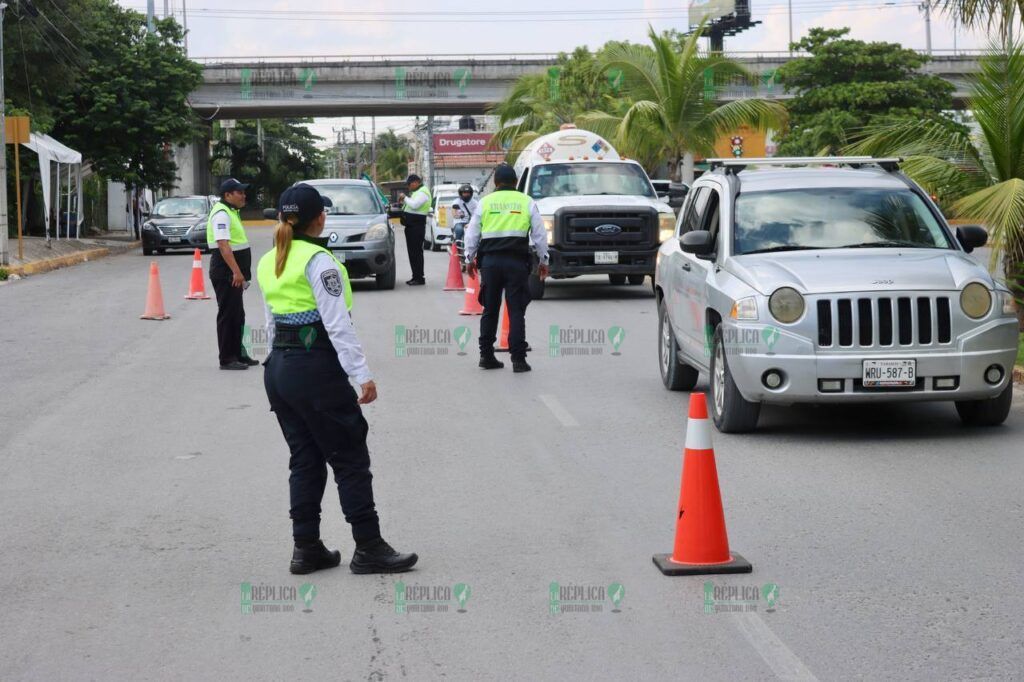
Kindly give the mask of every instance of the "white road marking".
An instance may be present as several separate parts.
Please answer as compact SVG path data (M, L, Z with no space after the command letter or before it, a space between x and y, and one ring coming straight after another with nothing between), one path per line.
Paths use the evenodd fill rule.
M548 408L559 422L567 428L578 427L579 423L575 419L554 395L544 394L539 396L541 400Z
M816 682L817 679L798 657L776 636L756 613L735 614L733 622L747 640L780 680L792 680L804 682Z

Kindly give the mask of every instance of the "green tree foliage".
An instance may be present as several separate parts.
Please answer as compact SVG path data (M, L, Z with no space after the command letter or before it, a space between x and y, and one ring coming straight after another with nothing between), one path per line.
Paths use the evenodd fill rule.
M215 127L214 135L219 140L214 148L213 169L215 174L233 176L252 185L249 198L258 205L271 206L282 191L295 182L325 175L324 153L315 146L320 140L306 127L313 119L270 119L259 121L241 119L231 131L229 143L219 125ZM261 149L258 127L263 128L263 144Z
M403 180L408 176L408 163L413 154L412 148L408 140L399 136L390 129L377 135L376 141L377 159L377 182L385 182Z
M930 191L947 195L954 200L951 207L957 216L986 225L989 229L995 258L1002 256L1007 282L1017 301L1019 319L1024 330L1024 105L1024 52L1019 45L1008 54L994 53L982 59L980 73L974 77L969 105L980 134L974 136L968 131L936 121L906 121L873 127L866 138L846 151L860 153L903 156L905 173Z
M779 69L780 78L787 89L797 95L789 102L790 128L780 139L779 154L786 156L803 156L836 152L851 141L863 128L892 118L937 119L943 111L952 108L953 86L939 77L918 73L927 60L925 56L896 44L876 42L871 43L845 38L850 29L831 29L813 28L806 37L793 45L796 49L810 53L808 57L793 60Z

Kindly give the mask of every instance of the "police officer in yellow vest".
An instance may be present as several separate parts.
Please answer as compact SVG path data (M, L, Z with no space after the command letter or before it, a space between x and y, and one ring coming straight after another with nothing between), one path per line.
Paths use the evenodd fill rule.
M248 357L243 347L243 328L245 321L243 302L243 292L251 278L251 252L239 212L246 204L246 189L250 186L232 178L223 182L220 187L220 200L212 207L207 224L207 243L211 253L209 275L215 292L218 305L217 328L220 368L227 370L243 370L259 363Z
M509 347L514 373L527 372L532 369L525 359L528 347L525 335L525 311L530 300L528 282L531 266L530 245L534 247L539 260L539 275L542 280L548 276L548 248L544 224L535 202L528 196L515 190L517 178L514 168L502 163L494 172L495 191L482 199L466 230L465 237L465 257L468 271L472 277L479 266L481 284L480 301L484 308L480 326L479 345L481 357L479 366L484 369L499 369L505 365L493 355L503 291L509 315Z
M346 268L326 249L327 239L318 239L325 226L325 208L332 203L311 186L300 182L285 191L279 199L279 222L274 235L274 246L257 264L257 278L266 303L268 342L272 349L265 363L264 383L268 398L290 450L290 511L295 545L289 571L297 575L340 565L340 551L328 551L320 539L320 513L327 480L327 465L332 468L343 513L351 528L356 547L349 568L355 573L402 572L416 564L417 554L399 554L382 539L373 496L369 454L366 441L368 426L359 405L373 402L378 395L351 319L352 295ZM349 379L360 385L358 399Z
M425 285L423 247L425 238L427 219L433 208L431 195L429 189L424 186L421 177L412 173L407 180L409 195L401 194L399 198L403 201L403 210L402 223L404 229L408 255L412 272L412 278L405 283L408 285Z

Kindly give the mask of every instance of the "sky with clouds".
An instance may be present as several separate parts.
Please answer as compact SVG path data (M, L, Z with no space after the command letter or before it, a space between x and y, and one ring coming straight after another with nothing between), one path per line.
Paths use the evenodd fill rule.
M613 38L644 42L647 29L686 29L688 0L563 0L554 6L549 0L521 0L514 2L435 0L377 0L373 3L317 0L248 0L244 5L230 0L185 0L191 57L384 54L513 54L566 52L581 44L594 48ZM792 0L793 33L797 40L812 27L851 27L853 38L894 42L922 50L926 44L926 22L916 0ZM786 51L790 27L787 0L751 0L752 16L763 23L741 35L726 39L726 51ZM982 33L969 33L940 14L932 14L932 44L935 51L984 47L989 39ZM315 132L329 136L332 125L351 125L351 121L318 120ZM378 128L393 126L400 130L409 128L409 119L378 119ZM142 0L120 0L121 5L145 12L146 3ZM170 0L167 4L180 22L183 0ZM162 14L166 3L156 0L156 12ZM368 130L368 123L360 120L357 127Z

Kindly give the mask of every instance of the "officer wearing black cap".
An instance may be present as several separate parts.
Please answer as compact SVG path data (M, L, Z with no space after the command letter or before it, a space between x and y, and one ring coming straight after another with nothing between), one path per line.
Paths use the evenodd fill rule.
M424 186L421 177L415 174L410 174L407 180L409 195L400 194L399 199L403 201L403 213L402 222L404 229L408 255L412 271L412 278L405 283L408 285L425 285L424 269L423 245L425 237L427 218L432 209L432 200L429 190Z
M295 545L289 571L297 575L340 565L340 551L328 551L320 539L320 512L327 479L327 464L332 468L343 511L357 546L349 567L355 573L402 572L416 564L417 554L399 554L382 539L373 496L369 454L366 441L368 427L359 405L373 402L378 395L351 319L352 294L346 269L326 248L327 240L318 238L325 226L325 208L332 203L311 186L299 182L280 196L273 248L257 264L257 278L266 303L268 341L272 349L265 363L264 383L268 398L290 450L290 510ZM361 387L359 398L349 382L350 377Z
M217 328L220 368L224 370L243 370L259 363L247 356L243 346L243 328L245 321L243 302L243 292L251 278L251 251L239 212L246 204L246 189L250 186L232 178L223 182L220 187L220 199L211 209L207 226L207 244L211 253L209 275L215 292L218 305Z
M509 347L514 373L528 372L532 369L526 361L528 346L525 334L525 311L530 300L528 282L531 266L530 248L532 244L539 258L539 275L542 280L548 276L548 248L545 228L537 206L529 196L515 190L517 178L514 168L502 163L494 172L495 191L482 199L466 230L465 237L465 257L468 273L473 276L479 263L481 278L480 300L484 308L479 334L480 367L484 369L498 369L505 366L493 355L503 291L509 316Z

